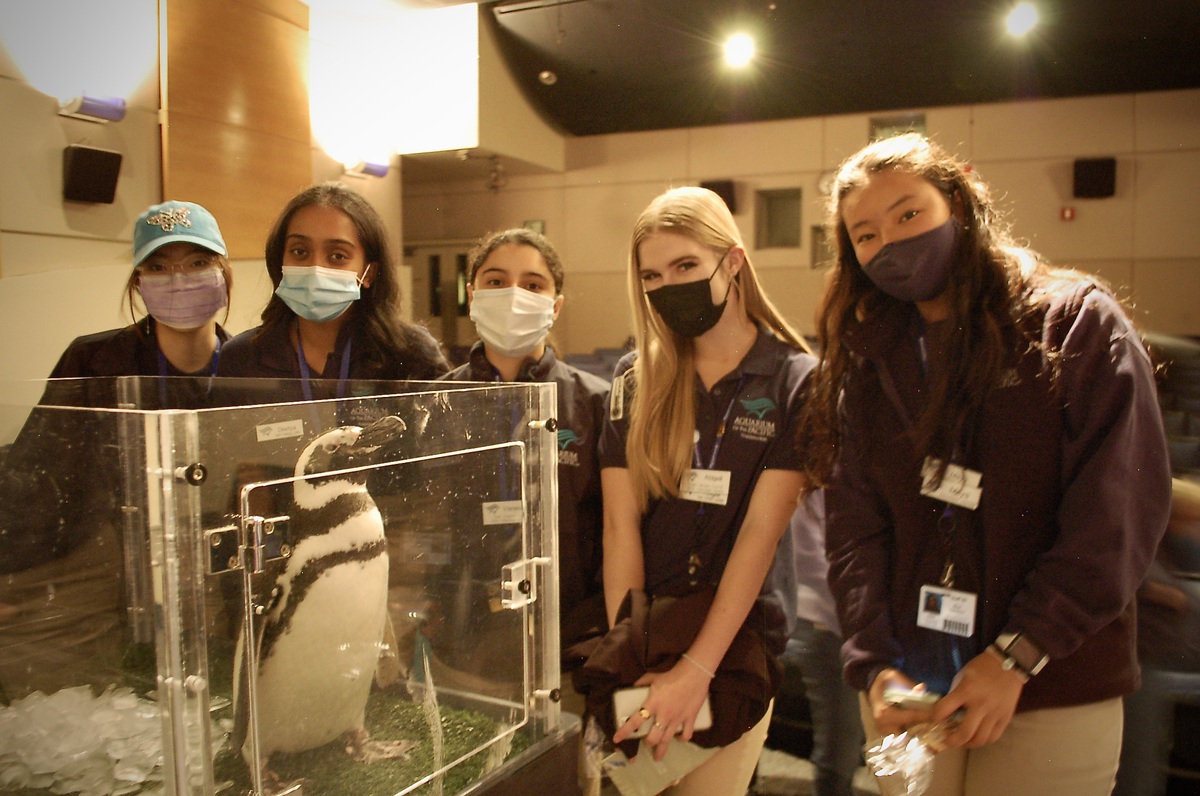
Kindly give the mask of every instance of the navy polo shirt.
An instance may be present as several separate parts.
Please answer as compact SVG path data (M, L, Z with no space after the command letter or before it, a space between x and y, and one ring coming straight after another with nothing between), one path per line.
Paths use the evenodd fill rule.
M558 360L552 348L548 345L541 360L525 359L516 382L554 382L557 386L560 588L561 622L566 633L573 630L572 611L588 598L601 593L602 507L597 449L599 434L607 412L608 382L594 375L570 366ZM471 349L467 363L450 372L444 379L459 381L501 381L500 374L487 359L482 342L477 342ZM573 639L564 636L563 647Z
M681 594L702 582L718 583L746 513L753 490L762 472L767 469L801 470L801 463L796 450L796 434L801 406L801 385L817 363L814 357L795 349L760 327L755 343L737 367L707 391L697 375L695 379L696 421L699 438L699 454L703 466L707 469L721 421L726 421L726 430L712 469L731 471L728 501L722 506L675 498L652 500L643 518L641 527L646 591L656 594ZM626 467L627 414L615 418L610 411L601 440L600 467ZM614 390L624 388L625 404L637 399L632 373L623 378L634 362L636 352L623 358L615 370Z
M448 367L436 341L422 326L408 327L408 339L401 340L396 348L381 351L362 330L360 317L354 316L340 328L333 352L329 355L321 372L311 372L311 379L337 381L341 370L341 353L351 341L348 379L359 380L433 380L446 373ZM301 375L296 349L290 337L290 323L278 323L274 325L255 327L236 336L223 348L218 367L217 376L286 379L299 379Z

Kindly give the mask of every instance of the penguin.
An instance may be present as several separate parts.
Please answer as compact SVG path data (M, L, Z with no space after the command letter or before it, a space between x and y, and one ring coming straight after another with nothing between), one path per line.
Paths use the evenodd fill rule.
M266 764L273 752L304 752L344 736L348 752L360 760L405 756L414 742L369 743L364 719L369 692L391 628L387 607L389 561L382 517L366 487L368 469L344 472L377 461L407 428L401 418L389 415L364 428L344 426L325 431L310 442L297 459L290 516L293 550L275 583L255 638L258 662L255 678L260 760L266 780L277 783ZM249 705L245 694L244 647L248 634L241 633L235 655L233 749L240 749L248 767L256 766L249 730Z

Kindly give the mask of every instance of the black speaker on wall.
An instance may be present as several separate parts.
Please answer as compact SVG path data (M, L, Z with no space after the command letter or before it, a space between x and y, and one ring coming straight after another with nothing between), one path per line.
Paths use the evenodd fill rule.
M1113 196L1115 192L1115 171L1116 163L1115 158L1101 158L1077 159L1074 162L1074 176L1073 195L1077 198L1105 198Z
M718 180L714 181L705 181L700 183L700 187L710 190L720 196L727 206L731 213L737 213L737 207L735 185L732 180Z
M113 203L122 159L122 155L114 151L80 145L68 145L63 152L63 196L65 200L95 203Z

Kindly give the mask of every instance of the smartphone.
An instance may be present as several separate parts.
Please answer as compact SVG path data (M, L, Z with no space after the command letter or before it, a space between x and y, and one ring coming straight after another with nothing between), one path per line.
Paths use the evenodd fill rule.
M616 728L621 727L629 717L640 709L649 695L649 686L623 688L616 690L613 695L614 714L616 719ZM694 731L702 731L711 728L712 724L711 708L709 699L707 695L694 722ZM653 718L642 722L638 729L629 737L640 738L648 734L653 727Z
M914 691L909 689L885 688L883 696L884 700L888 705L910 710L931 710L934 704L941 698L940 694L924 691Z

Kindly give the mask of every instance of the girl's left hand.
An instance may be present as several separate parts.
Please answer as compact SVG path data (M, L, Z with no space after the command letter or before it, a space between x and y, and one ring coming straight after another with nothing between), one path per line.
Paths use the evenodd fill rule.
M615 744L625 740L645 722L654 722L651 730L644 738L645 742L654 748L654 760L663 760L672 739L678 735L684 742L692 738L695 719L709 691L710 678L696 667L681 659L673 668L665 672L644 674L634 685L650 687L650 692L642 707L650 717L645 719L637 711L619 728L613 738Z

